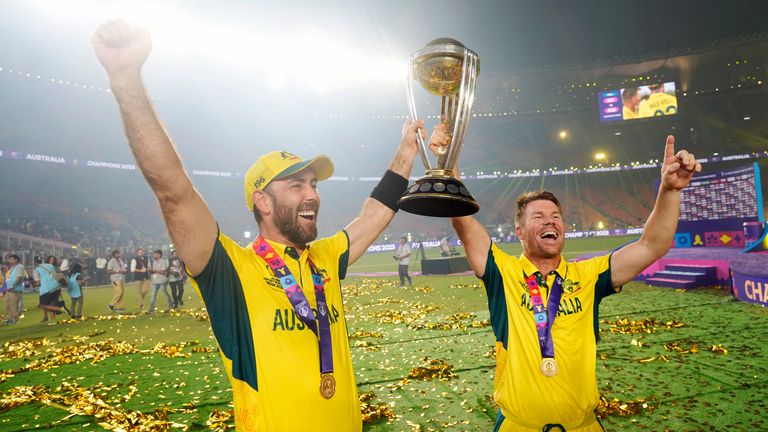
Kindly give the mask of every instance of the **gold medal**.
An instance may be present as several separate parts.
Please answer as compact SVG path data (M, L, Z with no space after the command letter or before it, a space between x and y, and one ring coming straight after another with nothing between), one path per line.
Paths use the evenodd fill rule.
M558 370L558 366L556 360L553 358L543 358L541 362L540 369L541 373L545 376L549 377L553 377L557 374Z
M326 399L330 399L335 394L336 384L335 378L329 372L325 374L321 374L320 387L320 392L322 396Z

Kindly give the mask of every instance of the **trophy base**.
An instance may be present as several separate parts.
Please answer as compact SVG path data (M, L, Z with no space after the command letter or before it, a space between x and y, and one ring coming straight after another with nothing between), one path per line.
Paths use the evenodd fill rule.
M480 209L478 204L461 181L453 177L437 175L427 175L416 180L413 184L409 186L406 192L400 199L398 203L400 209L407 212L424 216L439 217L457 217L475 214Z

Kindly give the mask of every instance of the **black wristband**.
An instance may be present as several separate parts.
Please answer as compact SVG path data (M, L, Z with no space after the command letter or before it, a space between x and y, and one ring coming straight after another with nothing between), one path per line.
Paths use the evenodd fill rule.
M406 190L408 185L408 180L400 175L388 169L371 193L370 197L380 202L391 209L395 212L397 212L399 208L397 203Z

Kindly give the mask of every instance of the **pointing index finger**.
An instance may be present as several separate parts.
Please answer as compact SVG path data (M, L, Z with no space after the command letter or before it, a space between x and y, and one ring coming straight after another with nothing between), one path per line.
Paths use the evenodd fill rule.
M675 139L673 135L668 135L666 139L664 159L665 161L675 157Z

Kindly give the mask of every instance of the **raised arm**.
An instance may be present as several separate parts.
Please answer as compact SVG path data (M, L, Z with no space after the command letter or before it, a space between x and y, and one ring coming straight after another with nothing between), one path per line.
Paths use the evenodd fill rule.
M450 218L452 225L463 245L470 266L474 272L478 277L482 277L484 273L491 241L490 237L486 231L484 226L472 216Z
M490 237L482 224L471 216L450 218L452 225L463 245L470 266L474 272L478 277L482 277L484 273L491 241ZM429 147L433 154L437 155L442 147L447 146L450 142L450 138L445 124L439 123L435 128L430 139ZM458 179L459 177L458 166L454 175Z
M207 205L192 184L185 170L175 147L160 121L145 90L141 75L141 69L151 50L151 39L146 30L128 24L121 20L106 22L97 29L92 40L97 57L108 73L111 89L118 103L130 147L140 169L157 198L170 236L179 253L183 258L192 274L199 274L206 265L215 244L217 232L216 223Z
M387 226L395 215L395 211L375 198L370 197L364 202L361 214L345 228L350 240L350 249L349 264L354 263L378 237ZM417 142L417 133L423 133L423 121L417 120L412 122L406 122L403 127L402 138L389 169L396 175L402 178L406 183L412 171L413 163L418 151Z
M618 287L630 281L642 271L655 261L665 255L672 246L679 216L680 198L681 190L690 184L694 172L701 172L701 165L696 160L694 155L684 150L675 153L674 146L675 142L674 137L670 135L666 140L660 186L654 207L644 227L643 233L638 241L629 244L614 253L611 258L611 275L614 287Z

